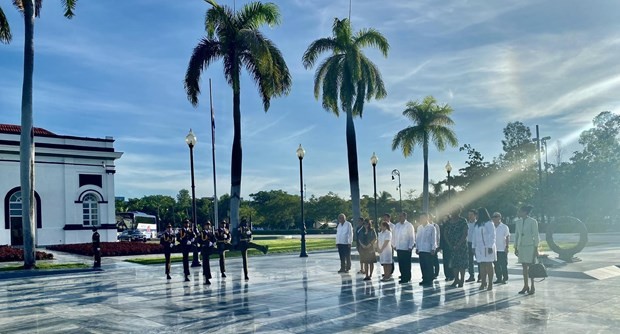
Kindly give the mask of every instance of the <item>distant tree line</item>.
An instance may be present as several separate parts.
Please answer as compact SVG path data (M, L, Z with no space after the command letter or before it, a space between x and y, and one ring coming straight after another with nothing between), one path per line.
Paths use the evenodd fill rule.
M511 122L504 128L503 153L491 160L487 159L469 143L459 148L466 156L465 166L450 178L451 190L448 194L447 179L430 182L430 205L432 214L434 209L448 203L448 197L454 203L461 203L466 208L485 207L492 211L500 211L507 217L515 216L519 206L523 204L533 204L539 212L544 205L547 219L560 216L574 216L590 224L620 224L620 116L609 112L602 112L594 118L592 128L581 133L579 140L582 150L575 151L568 160L564 161L561 145L555 145L554 152L545 152L542 145L542 188L539 189L537 144L533 139L531 129L521 122ZM298 229L300 221L300 196L280 190L263 190L241 200L240 216L250 218L255 226L267 229ZM182 189L176 197L156 195L116 202L117 211L140 211L158 216L161 222L180 226L181 222L191 217L191 197L188 190ZM308 228L332 221L342 212L351 217L352 202L330 192L321 196L312 196L305 201L305 220ZM400 212L400 201L385 190L378 193L377 204L378 214ZM197 198L197 216L199 224L208 219L213 220L213 197ZM422 209L422 194L415 196L415 190L408 190L402 202L402 209L411 214ZM370 195L362 195L360 204L362 217L374 218L374 198ZM224 194L218 200L220 219L229 215L229 194Z

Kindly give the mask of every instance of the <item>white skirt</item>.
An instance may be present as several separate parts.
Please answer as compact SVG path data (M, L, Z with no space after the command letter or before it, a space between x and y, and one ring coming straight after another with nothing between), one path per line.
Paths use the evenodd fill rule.
M477 262L480 263L485 263L497 261L497 253L495 247L493 247L493 252L489 254L488 252L487 254L487 248L475 248L474 253L475 251L475 257Z

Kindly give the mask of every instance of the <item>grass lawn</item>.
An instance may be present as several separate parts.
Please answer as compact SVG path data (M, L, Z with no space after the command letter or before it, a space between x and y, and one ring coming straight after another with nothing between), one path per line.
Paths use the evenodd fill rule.
M291 253L300 253L301 241L298 239L274 239L272 240L256 240L255 244L266 245L270 246L268 254ZM314 238L310 239L306 239L306 251L326 250L335 249L335 239L331 238L323 239ZM137 258L125 260L128 262L136 263L145 265L152 264L163 264L165 260L162 253L161 257L153 258ZM226 253L227 258L237 257L241 256L240 252L231 251ZM172 262L182 262L182 255L174 255L170 258ZM248 256L253 256L262 255L262 253L256 250L252 249L248 251ZM210 258L218 258L218 254L212 254Z
M92 267L83 263L65 263L57 264L49 263L37 262L35 269L43 270L60 269L84 269ZM23 265L14 265L12 266L8 266L0 268L0 271L10 271L23 270Z

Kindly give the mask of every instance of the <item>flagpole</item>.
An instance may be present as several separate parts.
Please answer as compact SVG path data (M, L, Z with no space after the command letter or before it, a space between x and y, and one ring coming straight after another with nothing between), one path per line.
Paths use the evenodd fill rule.
M213 226L219 227L218 202L217 192L216 187L216 171L215 148L215 121L213 105L212 100L212 88L211 79L209 79L210 108L211 116L211 123L212 145L212 154L213 176L213 184L214 198L213 202L214 208L214 219Z

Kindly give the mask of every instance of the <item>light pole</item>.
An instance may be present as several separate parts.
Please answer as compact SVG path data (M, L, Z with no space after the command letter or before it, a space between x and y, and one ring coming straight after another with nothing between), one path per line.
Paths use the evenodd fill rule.
M300 225L301 233L301 246L300 257L308 257L306 250L306 227L304 217L304 193L303 174L303 170L302 161L305 155L305 151L300 143L296 153L299 159L300 173L300 191L301 197L300 195L301 209L301 227Z
M401 184L400 173L398 169L394 169L392 172L392 180L395 180L395 174L398 178L398 188L397 188L399 191L399 211L402 212L402 199Z
M214 202L213 200L214 206L214 217L213 226L217 228L219 225L218 202L216 182L216 169L215 146L215 118L212 100L211 85L211 79L209 79L210 106L211 116L211 123L212 145L212 154L213 176L213 180Z
M541 143L542 139L540 138L539 131L539 127L540 126L536 125L536 137L532 140L536 142L537 148L537 156L538 168L539 188L539 192L538 190L539 196L540 210L541 222L545 225L544 200L543 190L542 183L542 173L541 150Z
M452 167L449 160L445 166L445 170L447 171L447 176L448 194L448 201L450 201L451 197L451 191L450 176L452 169Z
M546 178L548 178L548 160L547 145L547 141L551 139L551 137L550 136L546 136L542 138L541 137L541 142L543 146L544 144L545 158L545 170Z
M191 178L192 200L192 229L196 232L196 211L195 188L195 184L193 154L193 149L196 143L197 143L197 139L191 128L189 134L186 136L185 141L189 147L190 151L190 162ZM198 259L198 252L195 244L192 246L193 250L193 258L191 266L193 267L200 266L200 263Z
M379 160L374 151L373 154L370 159L371 164L373 169L373 177L374 197L374 211L375 227L378 228L377 201L377 197L376 176L376 166Z

